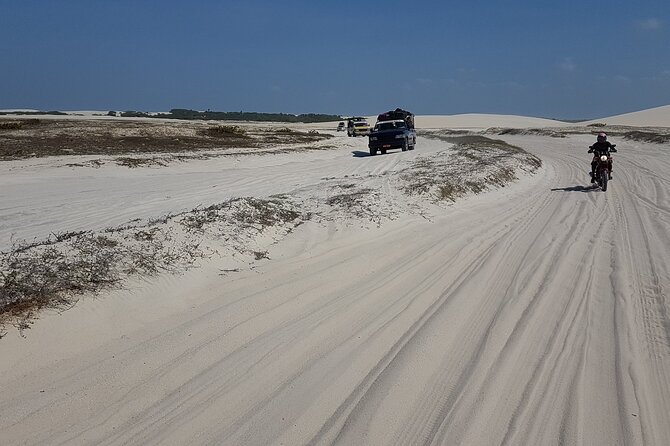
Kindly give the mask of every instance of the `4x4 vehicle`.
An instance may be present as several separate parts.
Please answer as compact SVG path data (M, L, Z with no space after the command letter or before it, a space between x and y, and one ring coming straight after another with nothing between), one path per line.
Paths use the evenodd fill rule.
M374 127L369 134L369 141L368 145L371 155L376 155L379 150L383 155L390 149L400 148L402 151L413 150L416 144L416 132L414 128L414 114L400 109L380 114Z
M345 127L345 126L344 122L339 122L338 127L337 125L337 130L338 132L343 131L344 131Z
M362 117L352 117L347 122L347 136L354 136L367 135L370 131L370 127L366 119Z

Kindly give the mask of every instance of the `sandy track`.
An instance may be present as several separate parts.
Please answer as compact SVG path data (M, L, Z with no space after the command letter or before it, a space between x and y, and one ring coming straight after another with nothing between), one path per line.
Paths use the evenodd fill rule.
M610 189L605 193L589 189L587 138L509 137L510 141L543 158L544 169L515 185L460 202L429 220L411 215L367 230L309 223L271 254L273 261L236 275L217 277L215 265L155 284L142 284L142 302L126 291L99 302L85 302L60 316L46 317L23 339L9 336L0 343L0 436L5 444L494 444L670 444L670 320L668 247L670 243L669 154L661 145L621 144ZM344 163L316 157L300 165L299 171L273 177L273 166L259 167L258 173L295 188L307 188L324 176L342 174L350 162L367 175L400 167L401 156L356 159L349 154Z

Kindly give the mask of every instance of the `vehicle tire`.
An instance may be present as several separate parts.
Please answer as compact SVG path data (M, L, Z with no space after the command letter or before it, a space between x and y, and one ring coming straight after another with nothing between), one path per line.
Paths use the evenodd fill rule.
M385 155L387 152L387 150L385 149L381 149L380 151L382 155Z
M608 181L608 177L606 173L602 173L602 184L601 188L604 193L607 189Z
M401 150L404 152L407 151L409 146L408 139L405 139L402 146Z
M377 149L371 148L370 147L369 152L371 156L375 156L377 153Z

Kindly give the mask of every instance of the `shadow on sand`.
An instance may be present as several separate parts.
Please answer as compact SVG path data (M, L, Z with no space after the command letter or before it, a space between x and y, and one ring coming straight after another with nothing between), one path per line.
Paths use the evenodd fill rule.
M552 191L576 192L592 192L600 189L599 188L598 186L594 184L591 185L587 186L580 185L561 188L554 188L550 190Z
M352 151L353 158L354 157L367 157L372 156L369 152L365 152L356 150L357 151Z

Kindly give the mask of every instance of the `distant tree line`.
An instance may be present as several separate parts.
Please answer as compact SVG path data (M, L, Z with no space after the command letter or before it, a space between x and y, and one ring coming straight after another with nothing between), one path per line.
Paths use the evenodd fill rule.
M327 122L338 121L342 119L341 115L319 114L301 114L297 115L282 113L238 112L233 112L199 111L187 109L173 109L168 113L151 113L139 111L125 111L121 112L109 111L106 116L156 118L190 120L211 120L234 121L257 121L274 122L307 123ZM58 111L0 111L0 115L69 115L70 113Z
M136 111L126 111L119 114L123 117L145 117L171 119L194 120L217 120L240 121L290 122L301 123L329 122L342 119L339 115L319 114L303 114L297 115L281 113L236 112L199 111L187 109L171 109L169 113L162 113L152 114Z
M0 115L66 115L68 114L63 112L57 111L1 111Z

